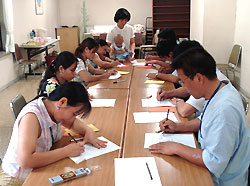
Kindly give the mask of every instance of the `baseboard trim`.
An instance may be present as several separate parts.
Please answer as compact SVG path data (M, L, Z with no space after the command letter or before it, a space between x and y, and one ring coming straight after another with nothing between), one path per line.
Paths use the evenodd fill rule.
M15 79L9 82L5 85L1 87L0 88L0 92L12 85L21 79L21 75L20 77L18 77Z

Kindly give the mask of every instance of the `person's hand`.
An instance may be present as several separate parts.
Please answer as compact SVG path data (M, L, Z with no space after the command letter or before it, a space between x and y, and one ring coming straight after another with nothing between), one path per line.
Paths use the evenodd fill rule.
M121 63L118 61L114 61L111 63L115 66L119 65Z
M149 73L145 76L151 79L157 79L156 74L157 73Z
M113 75L117 73L117 70L113 70L115 69L111 70L108 70L108 74L109 72L112 76Z
M88 127L86 130L83 142L83 144L87 143L91 143L94 146L98 148L104 148L108 145L105 144L108 142L104 141L97 139L97 138L94 132L91 128Z
M148 61L152 60L152 55L146 55L145 58L146 61Z
M177 149L179 144L175 142L171 142L167 141L169 142L162 142L152 145L149 147L149 151L152 153L157 153L167 155L175 155Z
M64 147L66 154L67 152L67 157L75 156L79 156L83 151L84 153L84 143L82 142L74 143L76 142L72 143Z
M168 119L167 121L166 118L162 120L161 120L159 124L159 126L162 132L163 131L165 133L172 133L176 132L177 126L177 124L171 120Z
M170 98L170 96L168 92L169 91L162 91L160 88L157 92L157 97L156 97L158 101L160 101L164 100L168 98Z
M107 72L103 74L102 73L103 78L108 79L111 75L112 74Z
M151 65L156 63L152 61L146 61L145 66L147 66L151 64Z
M160 67L158 71L158 73L160 73L169 74L173 72L173 69L171 68Z
M174 105L177 105L177 102L182 101L184 100L177 98L173 97L175 98L173 98L169 101Z

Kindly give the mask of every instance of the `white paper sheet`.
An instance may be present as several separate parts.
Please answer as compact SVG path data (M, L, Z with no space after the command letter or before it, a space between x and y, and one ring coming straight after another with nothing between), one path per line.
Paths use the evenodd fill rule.
M191 147L196 148L196 147L194 139L193 134L170 134L152 133L145 133L145 137L144 148L148 148L152 145L160 142L164 142L168 141L177 142Z
M70 157L70 159L74 161L77 164L81 163L82 161L87 160L91 158L92 158L108 153L119 149L121 148L107 139L103 137L98 137L98 139L109 142L105 144L108 146L105 148L101 148L99 149L90 144L86 144L84 145L85 149L83 153L79 156L75 157Z
M114 107L115 105L116 99L92 99L90 102L92 107Z
M116 66L118 67L127 67L129 65L120 64L118 65Z
M110 76L108 79L117 79L121 77L121 74L117 73L115 74Z
M147 99L143 99L141 100L142 104L142 107L153 107L166 106L170 106L174 107L176 106L172 104L169 99L164 100L160 101L159 101L155 98L151 97L153 98Z
M146 63L144 62L136 62L138 63L133 63L133 66L139 66L137 65L144 66L145 66Z
M159 122L167 117L167 112L134 112L133 114L135 123L155 123ZM175 122L178 122L177 118L175 117L174 113L170 112L169 111L168 119L169 119Z
M115 158L115 186L162 186L156 163L154 157L137 157L135 158ZM148 164L149 170L148 169L146 163ZM150 169L150 174L149 172ZM151 177L150 175L151 172ZM151 178L152 175L152 180Z

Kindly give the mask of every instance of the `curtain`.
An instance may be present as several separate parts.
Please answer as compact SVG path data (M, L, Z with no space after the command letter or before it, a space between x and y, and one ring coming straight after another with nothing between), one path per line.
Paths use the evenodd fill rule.
M4 23L6 31L6 41L5 48L6 52L15 52L14 45L14 40L13 29L14 25L13 20L13 5L12 0L2 0L3 8L3 13Z

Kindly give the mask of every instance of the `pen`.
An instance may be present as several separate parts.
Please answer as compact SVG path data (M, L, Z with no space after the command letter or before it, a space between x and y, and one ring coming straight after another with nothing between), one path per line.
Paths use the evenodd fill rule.
M67 134L73 139L76 144L77 142L73 136L69 133Z
M170 109L168 109L166 120L167 122L168 118ZM167 126L164 126L165 130L164 128L164 133L166 133Z
M159 96L162 92L162 89L161 87L159 94ZM162 97L161 96L160 101L162 101Z
M124 82L127 80L121 80L119 81L115 81L113 82L114 84Z
M147 169L149 173L151 180L153 180L153 178L150 170L147 162L146 163Z

